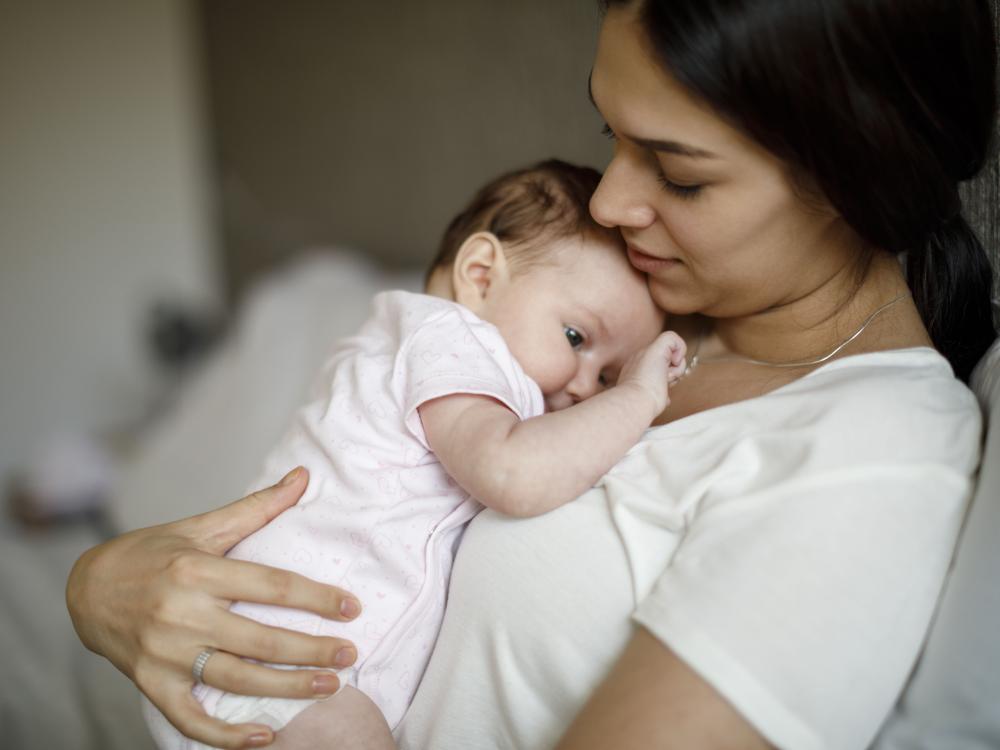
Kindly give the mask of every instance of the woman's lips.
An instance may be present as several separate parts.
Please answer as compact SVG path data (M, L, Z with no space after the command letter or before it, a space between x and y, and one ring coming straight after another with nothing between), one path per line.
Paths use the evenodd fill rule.
M645 253L631 245L627 245L627 252L630 263L639 270L645 273L654 273L680 264L682 262L675 258L660 258Z

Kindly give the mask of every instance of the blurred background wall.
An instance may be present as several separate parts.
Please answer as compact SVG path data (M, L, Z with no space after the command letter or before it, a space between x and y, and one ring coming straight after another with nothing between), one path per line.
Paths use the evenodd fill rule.
M347 245L389 264L422 265L432 253L444 225L481 182L503 170L553 155L600 167L608 150L585 92L597 26L596 3L585 0L396 0L367 4L325 0L1 0L0 5L0 398L0 481L54 431L105 432L140 422L162 386L148 343L151 306L164 301L198 310L234 305L251 281L308 246Z
M140 417L157 385L145 338L150 306L158 299L184 300L198 306L217 304L223 286L208 172L207 138L197 17L192 6L175 0L35 0L0 2L0 477L22 462L44 436L59 430L108 430Z
M592 0L400 0L386 2L209 0L201 4L217 169L220 180L227 277L237 290L258 271L293 248L336 241L362 249L385 261L423 264L431 255L446 223L486 178L550 155L602 167L609 149L599 133L601 123L585 95L598 24L597 3Z
M0 488L12 467L22 465L45 437L62 430L84 433L128 431L143 423L164 390L165 371L150 352L151 309L159 302L196 313L233 310L254 280L309 247L346 246L390 266L423 266L446 223L479 184L502 171L552 156L601 167L610 152L585 91L598 25L597 2L586 0L385 0L378 2L315 0L0 0ZM964 187L967 212L995 257L1000 247L1000 177L996 160L980 180Z

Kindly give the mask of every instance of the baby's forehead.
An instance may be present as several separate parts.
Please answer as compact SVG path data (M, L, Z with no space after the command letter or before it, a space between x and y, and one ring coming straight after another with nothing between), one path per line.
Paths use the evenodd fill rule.
M648 295L648 289L645 277L632 267L627 258L625 249L612 244L584 243L575 253L561 252L559 263L569 285L587 290L590 294L608 304L612 304L623 295Z
M627 258L627 252L625 244L618 232L609 230L601 232L589 231L582 233L553 237L543 244L544 252L536 256L542 262L557 266L566 272L578 275L594 274L601 275L609 273L628 274L634 272Z
M608 273L577 283L567 283L560 289L567 307L599 319L599 324L613 334L618 330L630 327L639 322L657 321L666 314L654 303L645 280L625 271L625 273Z
M650 299L645 276L632 267L628 260L624 243L619 234L609 231L600 233L590 232L553 238L542 248L538 248L532 257L522 256L520 274L542 273L556 286L556 293L568 301L604 310L613 311L622 305L623 300L639 298L645 301ZM514 262L518 262L515 252Z

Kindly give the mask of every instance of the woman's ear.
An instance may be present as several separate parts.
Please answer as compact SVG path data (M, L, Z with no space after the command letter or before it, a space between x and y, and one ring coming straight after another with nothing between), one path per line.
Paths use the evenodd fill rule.
M459 248L452 270L452 279L455 301L478 313L491 292L495 293L498 286L506 283L509 277L509 270L503 245L493 232L477 232L466 239Z

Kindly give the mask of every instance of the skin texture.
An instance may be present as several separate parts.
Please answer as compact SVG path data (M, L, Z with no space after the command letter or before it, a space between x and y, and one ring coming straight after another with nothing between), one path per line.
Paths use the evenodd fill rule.
M621 228L637 266L649 272L652 298L671 315L670 326L690 342L699 341L704 363L675 386L660 422L762 394L810 372L810 367L779 370L732 362L708 362L709 357L732 354L771 361L796 361L825 354L855 331L873 310L907 290L896 261L881 253L858 284L853 263L858 251L858 239L818 197L805 200L782 165L687 94L657 65L630 7L610 10L603 24L592 77L593 99L617 140L607 172L591 203L591 212L602 225ZM261 731L260 745L271 741L268 730L230 726L206 718L188 695L191 662L205 645L277 662L330 665L338 644L285 632L238 636L240 628L222 614L232 598L285 603L334 617L344 592L294 581L284 571L263 572L220 557L223 551L295 501L305 486L300 476L287 489L269 489L220 512L122 536L90 551L76 564L67 589L68 607L84 644L107 657L138 684L184 732L204 742L227 748L246 746L249 735ZM567 750L614 747L754 748L767 745L718 693L664 646L639 628L621 659L568 730L559 748ZM208 662L206 681L224 689L251 683L254 691L285 697L309 695L308 674L254 667L224 653ZM929 344L929 339L909 298L890 308L838 356ZM711 159L696 159L649 148L648 139L681 142L716 155ZM660 180L704 188L687 198L664 188Z
M316 703L305 710L276 735L275 742L270 746L276 750L296 750L300 748L334 748L338 750L390 750L396 746L389 727L377 705L363 693L347 685L343 690L327 700Z
M626 750L712 748L716 750L751 750L771 747L713 688L644 629L637 628L635 635L611 673L594 694L558 745L556 750L582 750L592 748L612 748Z

